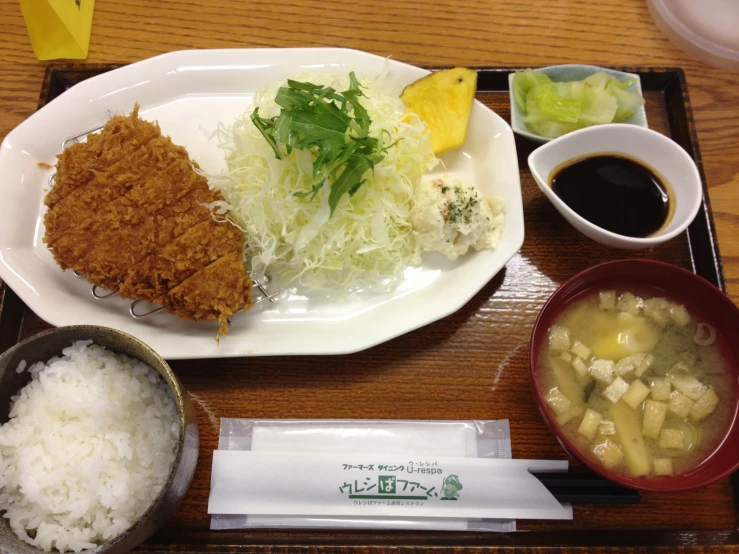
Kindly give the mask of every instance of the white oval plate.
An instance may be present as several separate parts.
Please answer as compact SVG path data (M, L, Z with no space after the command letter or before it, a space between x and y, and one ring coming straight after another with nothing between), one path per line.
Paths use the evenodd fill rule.
M143 320L135 320L127 313L130 302L116 296L103 300L93 299L89 283L59 269L43 242L43 198L51 171L39 167L39 161L53 164L65 137L104 124L107 110L129 114L135 102L140 102L142 117L159 122L163 132L185 148L207 172L220 172L225 166L221 153L208 135L221 122L229 124L250 105L255 91L275 81L307 72L374 74L386 71L400 92L404 86L427 74L426 70L359 51L339 49L246 49L242 50L202 50L173 52L117 69L82 82L39 110L5 137L0 153L0 276L36 314L55 326L90 324L114 327L142 339L166 359L303 354L343 354L365 349L454 313L474 296L521 247L524 234L523 213L517 158L512 130L504 120L478 101L473 107L467 140L462 148L442 157L448 171L464 177L486 195L502 197L507 211L502 239L497 250L469 253L453 263L440 255L424 255L421 268L408 268L395 291L346 298L306 294L298 290L283 291L278 302L261 304L232 318L230 334L216 343L216 324L187 322L162 312Z

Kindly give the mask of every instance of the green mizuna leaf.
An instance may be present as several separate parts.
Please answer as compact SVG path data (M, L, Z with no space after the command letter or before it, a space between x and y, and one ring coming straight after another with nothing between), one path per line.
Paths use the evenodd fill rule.
M348 192L352 196L363 183L362 176L369 170L373 168L372 164L365 156L359 155L352 155L348 159L344 168L340 175L332 182L329 198L329 204L332 214L335 209L341 197Z
M359 99L364 96L359 82L352 71L349 76L350 84L348 91L338 92L331 87L316 85L312 83L288 80L288 86L279 88L275 101L282 109L278 116L268 119L260 117L256 108L251 116L251 120L273 149L278 159L285 159L291 152L293 148L310 151L313 159L313 182L310 191L295 192L295 196L314 198L325 184L330 184L329 204L332 216L343 194L353 195L365 181L364 175L383 159L387 148L382 147L380 140L369 136L371 118Z
M277 142L274 131L275 126L274 124L276 118L265 120L258 115L258 108L256 108L251 116L251 120L270 145L275 152L277 159L285 159L286 155L281 150Z

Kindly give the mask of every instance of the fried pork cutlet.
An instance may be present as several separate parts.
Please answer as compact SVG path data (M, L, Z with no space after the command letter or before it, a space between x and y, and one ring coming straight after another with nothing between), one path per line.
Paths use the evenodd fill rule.
M158 125L139 119L137 105L131 115L112 118L99 134L89 135L86 143L74 144L58 156L55 184L46 196L45 241L61 269L73 269L92 283L127 298L145 300L161 305L172 314L187 320L221 322L219 333L227 334L227 317L249 307L251 284L242 260L243 236L232 224L216 222L206 204L224 200L220 193L209 188L207 180L195 172L186 150L162 135Z

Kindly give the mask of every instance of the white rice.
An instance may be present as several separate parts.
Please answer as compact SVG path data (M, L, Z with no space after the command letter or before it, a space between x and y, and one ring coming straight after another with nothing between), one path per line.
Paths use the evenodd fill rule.
M173 462L178 430L176 406L168 387L159 374L142 362L110 351L89 341L78 341L63 351L63 357L32 365L28 370L34 379L14 397L9 421L0 428L0 507L15 533L25 541L44 550L78 551L94 547L120 534L136 522L156 497L166 481Z

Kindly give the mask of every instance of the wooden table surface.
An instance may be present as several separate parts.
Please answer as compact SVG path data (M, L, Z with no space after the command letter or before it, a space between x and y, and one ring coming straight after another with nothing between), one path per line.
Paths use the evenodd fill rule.
M641 0L602 0L596 4L582 0L472 1L423 2L410 0L383 0L374 2L223 0L205 2L160 0L97 0L88 63L128 63L169 51L190 48L221 48L323 46L356 48L417 65L506 67L537 66L564 63L589 63L602 66L676 66L685 69L729 292L735 302L739 299L739 189L739 73L709 67L675 49L653 24ZM5 0L0 6L0 106L0 134L2 138L35 110L46 64L35 59L18 3ZM681 503L672 505L655 496L647 498L641 510L667 510L659 518L667 529L683 529L695 521L695 529L725 530L702 541L705 545L690 552L709 552L736 528L728 482L719 483L705 493L684 495ZM423 364L433 368L435 348L443 348L447 331L438 325L430 327L429 335L415 335L410 346L419 366L398 364L385 367L388 393L396 394L402 407L403 389L390 387L397 376L398 388ZM284 378L325 383L333 375L329 359L319 360L311 375L299 370L290 374L292 359L281 359L277 373L263 361L255 358L250 377L261 386L251 391L254 395L273 386L276 373ZM583 544L599 544L599 529L613 527L622 517L632 529L643 529L626 508L613 508L614 520L580 511L590 530ZM283 405L268 408L260 417L322 417L325 405L314 400L302 406L286 395ZM196 370L183 363L174 368L189 376L188 387L196 402L208 402L212 382L199 382ZM514 406L529 399L525 372L504 392ZM244 374L235 364L225 363L221 379L236 386ZM466 418L481 413L477 404L455 405L454 417ZM713 517L703 501L707 497L723 501L719 517ZM474 306L452 317L454 329L473 315ZM476 342L460 337L460 356L486 353L467 350ZM489 284L490 291L501 286L505 295L516 296L500 278ZM532 419L529 423L541 433L528 438L540 444L547 432ZM238 405L222 407L219 416L240 416ZM520 420L539 416L528 407L513 415ZM207 495L207 468L201 468L203 487L192 494ZM198 515L184 510L177 521L183 525ZM526 367L525 351L516 346L518 365ZM357 356L343 361L368 371ZM560 449L551 438L546 446L556 458ZM413 545L431 544L427 535L418 535ZM488 543L484 535L470 543L480 548ZM441 408L432 402L428 417L439 415ZM176 540L181 528L174 527L165 538ZM216 441L212 432L203 436L212 449ZM531 446L518 440L516 456ZM402 345L396 341L387 346L388 356ZM352 413L332 412L331 417L352 417ZM492 392L479 402L493 403ZM433 544L455 545L438 538ZM321 541L329 545L333 539L322 535ZM582 553L583 547L561 550ZM244 395L244 403L258 400ZM270 551L291 551L285 546ZM400 407L394 417L404 417ZM665 546L661 552L678 551Z

